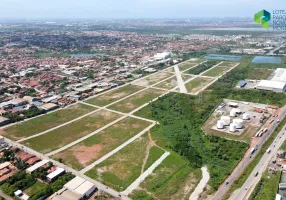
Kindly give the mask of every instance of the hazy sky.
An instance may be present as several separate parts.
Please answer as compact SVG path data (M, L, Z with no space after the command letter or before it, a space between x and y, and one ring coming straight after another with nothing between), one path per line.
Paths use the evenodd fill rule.
M271 11L275 9L286 9L286 4L285 0L0 0L0 18L171 18L204 17L252 17L254 13L262 9L265 9Z

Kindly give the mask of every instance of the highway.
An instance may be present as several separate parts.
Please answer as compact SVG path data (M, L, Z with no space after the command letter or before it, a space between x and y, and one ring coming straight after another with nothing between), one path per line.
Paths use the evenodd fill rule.
M235 200L248 199L256 185L259 181L260 180L263 173L266 169L269 162L271 162L272 158L276 156L276 154L280 147L286 139L286 133L285 128L286 130L286 125L284 125L284 126L278 134L274 141L272 143L269 147L272 151L269 153L265 152L263 156L259 162L251 173L246 181L236 194L231 198L229 199ZM284 113L284 117L285 115L285 110ZM257 173L258 171L258 175L256 175Z
M227 192L230 188L233 183L239 176L250 163L254 158L257 153L260 149L263 144L269 137L273 132L277 126L278 124L276 123L264 134L256 145L256 149L258 149L250 156L248 155L244 157L238 165L233 171L232 173L220 187L212 199L215 200L221 200L222 198ZM278 116L276 120L278 119L281 120L285 117L286 113L286 110L284 110L280 116ZM248 150L246 154L250 154L250 152ZM242 199L240 195L239 198L240 200ZM250 178L253 178L254 176L252 177L250 174ZM279 132L279 136L277 136L279 139L280 134ZM277 140L277 139L278 138L274 139Z

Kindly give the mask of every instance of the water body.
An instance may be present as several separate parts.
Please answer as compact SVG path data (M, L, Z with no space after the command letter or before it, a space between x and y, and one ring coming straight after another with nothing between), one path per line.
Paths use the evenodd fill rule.
M281 57L277 57L265 56L255 56L253 60L250 62L255 63L265 63L280 64L282 62Z
M234 61L238 61L241 60L241 56L226 55L214 54L210 54L204 57L205 59L220 60Z
M77 54L71 54L71 57L77 58L78 57L87 57L98 56L102 56L106 54L100 53L89 54L87 53L79 53Z

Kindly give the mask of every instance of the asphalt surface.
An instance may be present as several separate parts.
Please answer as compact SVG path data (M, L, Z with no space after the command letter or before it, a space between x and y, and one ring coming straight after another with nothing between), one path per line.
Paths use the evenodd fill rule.
M277 152L286 139L286 125L284 125L284 126L278 134L274 141L272 143L269 147L272 151L269 153L265 152L263 156L259 162L251 173L246 181L241 188L237 191L235 196L229 199L238 200L245 199L249 199L248 198L258 182L259 182L264 171L266 170L267 166L276 155ZM283 114L285 117L285 110ZM279 119L282 120L281 116Z
M265 133L263 135L259 141L256 146L257 150L250 156L250 155L243 159L239 164L234 170L232 173L221 186L212 199L214 200L218 200L222 199L222 198L230 188L232 184L239 176L243 171L250 163L254 158L256 153L257 153L263 144L269 137L273 132L275 128L276 128L278 124L275 122L275 125L271 126L271 128ZM286 114L286 110L285 110L277 117L276 121L278 119L282 120L285 116ZM250 175L251 179L252 178L255 177ZM241 200L242 199L239 195L239 199ZM280 133L279 136L277 136L279 139ZM276 137L275 142L277 139ZM227 182L228 180L228 184Z
M183 80L181 76L180 69L179 71L178 65L175 65L174 68L177 80L177 81L179 88L180 92L183 93L188 93L187 89L186 88Z

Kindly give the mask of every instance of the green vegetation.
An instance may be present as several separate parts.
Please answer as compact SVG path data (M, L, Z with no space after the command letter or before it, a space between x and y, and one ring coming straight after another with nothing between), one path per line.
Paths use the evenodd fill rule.
M188 61L184 63L178 65L178 67L181 72L195 66L196 64L197 66L197 63L189 62Z
M266 79L268 78L273 71L274 70L265 69L261 69L257 68L252 70L251 70L247 76L247 79L261 80Z
M216 77L221 75L226 71L230 69L229 67L219 66L216 67L210 70L205 73L201 74L204 76Z
M70 57L70 54L66 53L53 53L41 51L37 51L33 56L39 58L54 57L59 58L66 57Z
M68 108L59 110L27 121L22 123L17 124L13 126L7 128L1 132L2 135L10 139L16 140L24 138L44 131L64 123L76 118L91 111L95 109L95 108L85 105L81 104L77 104Z
M219 63L219 61L213 60L209 60L204 63L198 65L198 66L187 71L186 73L190 74L194 74L196 75L200 74L210 68Z
M160 98L147 107L143 108L136 114L154 119L160 122L160 125L151 129L153 138L155 139L157 144L162 147L171 149L186 159L191 167L197 169L203 165L207 165L211 175L209 183L215 191L220 184L230 173L244 154L245 151L248 145L241 142L232 141L213 136L207 136L202 132L201 127L202 123L206 120L212 110L216 107L219 102L219 99L214 99L209 95L204 95L204 104L199 103L197 97L181 94L175 94L171 93Z
M136 92L142 89L143 89L143 87L132 85L130 84L125 86L109 92L103 94L96 97L90 99L85 102L95 105L102 106L103 106L107 105L120 99Z
M45 184L38 181L31 186L25 190L24 189L24 193L28 195L28 196L32 196L40 191L45 188L46 185Z
M256 186L254 190L249 198L249 200L271 200L275 199L278 186L280 178L280 173L279 171L275 174L265 172L262 177L258 184Z
M189 165L188 161L185 160L177 154L171 151L171 154L154 170L152 174L147 177L140 185L140 189L141 188L153 194L156 199L189 199L190 194L194 190L196 185L197 185L201 178L201 169L194 169ZM136 190L130 195L133 200L140 199L141 196L150 199L151 197L143 191ZM185 188L189 188L189 190L185 191L184 187Z
M162 149L156 146L155 146L151 147L151 148L149 152L148 158L144 167L144 171L148 169L151 165L163 155L165 151Z
M61 159L61 161L75 169L79 170L93 162L117 147L129 139L137 134L151 124L150 122L144 121L134 118L128 117L109 127L95 135L90 137L82 142L77 144L74 146L66 150L55 155L55 159Z
M127 113L130 112L146 103L147 103L159 96L165 93L165 91L154 89L150 89L152 88L145 90L135 95L121 101L113 105L108 107L108 108L119 111Z
M25 141L22 143L40 152L45 153L55 150L76 140L91 133L96 130L105 125L120 117L120 115L112 112L101 110L69 124L39 136Z
M99 171L100 171L102 175L102 179L105 184L119 191L123 191L134 181L140 176L144 159L146 155L147 146L149 142L148 135L146 134L139 138L121 150L86 173L86 175L97 180Z
M196 78L186 83L185 86L188 92L191 93L195 93L197 92L202 88L212 81L214 79L201 77L196 77Z

